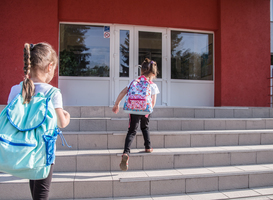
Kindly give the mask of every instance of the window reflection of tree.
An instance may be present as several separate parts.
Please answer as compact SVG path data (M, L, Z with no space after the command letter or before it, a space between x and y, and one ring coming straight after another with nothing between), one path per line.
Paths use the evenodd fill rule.
M120 73L120 77L129 77L129 31L126 31L126 38L125 36L124 44L120 44L120 54L121 52L120 59L120 67L121 65Z
M61 31L60 54L60 59L59 76L98 76L103 77L101 76L109 77L109 66L96 66L92 68L89 67L90 61L91 53L85 53L91 48L87 48L85 41L87 31L92 28L91 26L77 25L61 25Z
M145 58L150 58L148 59L153 60L157 63L158 73L157 78L162 78L162 33L140 31L139 34L139 65L140 63L141 65Z
M187 49L183 49L184 44L183 37L183 33L182 35L180 31L172 31L171 34L171 78L174 79L182 79L205 80L212 80L212 71L213 67L212 62L212 44L209 44L208 51L205 52L201 54L193 51L189 48Z
M187 66L188 66L188 59L186 55L182 57L182 49L178 49L179 44L180 45L182 46L183 44L182 42L183 36L180 36L180 32L176 31L172 31L171 34L171 78L174 79L185 79L185 74L188 74L188 67L184 67Z

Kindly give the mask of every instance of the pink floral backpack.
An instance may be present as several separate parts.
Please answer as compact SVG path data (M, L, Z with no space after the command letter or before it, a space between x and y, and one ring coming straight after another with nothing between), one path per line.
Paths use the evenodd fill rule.
M126 113L141 115L145 115L149 114L153 112L152 103L151 92L151 88L150 84L153 82L147 80L145 76L142 75L137 79L131 82L130 87L129 85L128 89L123 109Z

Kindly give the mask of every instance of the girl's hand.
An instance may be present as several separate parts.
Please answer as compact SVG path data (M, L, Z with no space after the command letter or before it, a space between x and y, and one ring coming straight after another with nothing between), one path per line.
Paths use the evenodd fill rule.
M118 105L114 105L114 108L113 106L112 110L116 115L119 111L119 106Z
M65 116L69 116L70 118L70 114L65 110L63 110L63 112Z
M112 110L116 115L119 111L119 105L122 99L127 93L128 88L126 86L120 93L117 98L115 102L114 107L113 106Z

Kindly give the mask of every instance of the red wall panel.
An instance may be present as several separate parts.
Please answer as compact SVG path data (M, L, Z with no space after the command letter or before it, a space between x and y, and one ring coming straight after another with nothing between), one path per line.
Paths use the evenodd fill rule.
M0 41L1 46L0 51L1 68L0 73L0 88L1 92L0 99L0 104L6 104L9 92L12 85L17 84L22 81L24 76L23 69L23 49L26 42L30 43L47 42L53 45L54 49L58 50L58 1L56 0L14 0L5 0L1 2L0 22L1 20ZM57 85L57 77L52 80L52 85Z
M269 106L270 101L269 92L270 59L270 8L268 0L221 0L220 5L220 34L216 39L216 43L220 43L220 54L217 55L216 70L219 70L218 78L221 82L216 82L216 89L219 83L221 88L220 95L216 92L216 105L223 106Z
M23 46L25 42L34 43L45 41L53 45L56 50L58 49L58 22L109 23L139 25L190 29L215 31L215 106L269 106L269 86L270 48L270 19L269 0L190 0L174 0L170 1L162 0L137 1L119 0L106 0L102 1L88 0L37 0L5 0L1 2L0 22L1 20L0 39L2 47L0 51L1 68L0 75L0 104L5 104L11 86L23 80ZM57 78L53 78L52 84L57 86Z
M79 1L75 0L59 0L59 17L60 21L77 22L84 22L95 23L93 22L104 23L129 24L136 25L145 25L149 26L186 28L206 30L216 30L218 23L218 0L173 0L169 1L163 0L139 0L135 1L131 0L106 0L102 1L92 0L83 0Z

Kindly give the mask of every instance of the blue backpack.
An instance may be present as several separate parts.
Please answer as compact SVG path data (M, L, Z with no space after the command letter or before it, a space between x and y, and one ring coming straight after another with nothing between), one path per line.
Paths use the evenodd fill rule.
M47 93L46 97L43 93L39 93L31 98L33 99L28 103L23 104L24 100L20 92L4 109L0 115L0 171L22 178L34 180L43 179L47 177L49 173L51 165L55 159L55 142L59 133L63 142L63 136L57 126L57 117L52 103L51 98L58 89L54 87Z

